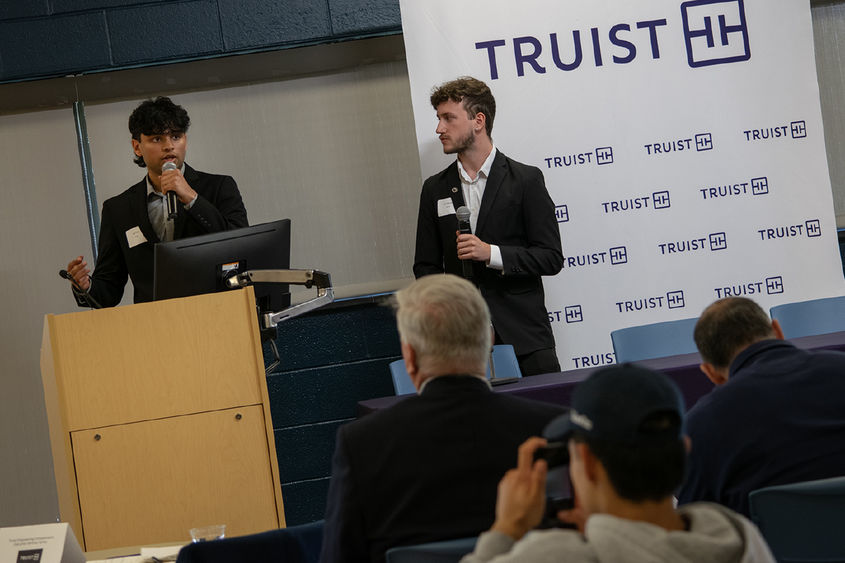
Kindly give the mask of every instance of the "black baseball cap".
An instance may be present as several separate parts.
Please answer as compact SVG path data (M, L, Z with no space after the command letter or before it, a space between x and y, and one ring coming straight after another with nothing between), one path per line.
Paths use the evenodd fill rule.
M549 441L566 442L574 432L599 441L636 446L682 439L683 431L684 402L678 388L666 375L630 363L599 369L577 386L574 392L570 412L554 419L546 428L543 434ZM656 431L652 428L644 429L644 423L655 414L672 413L678 416L678 424Z

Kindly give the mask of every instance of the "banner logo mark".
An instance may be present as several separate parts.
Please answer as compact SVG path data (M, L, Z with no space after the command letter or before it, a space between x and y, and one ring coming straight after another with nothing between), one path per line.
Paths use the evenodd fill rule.
M745 61L751 58L748 30L743 0L696 0L682 3L681 8L688 63L690 67L694 68Z

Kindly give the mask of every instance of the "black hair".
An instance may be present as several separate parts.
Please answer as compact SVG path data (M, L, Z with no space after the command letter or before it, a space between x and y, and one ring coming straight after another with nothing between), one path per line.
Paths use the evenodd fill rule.
M597 440L577 431L572 435L574 442L585 443L602 464L615 491L622 498L633 502L660 501L673 494L683 481L686 467L686 450L683 440L679 437L681 422L677 412L660 412L650 416L640 426L639 432L643 439L634 444L623 444Z
M181 106L173 103L169 97L160 96L153 99L144 100L130 115L128 125L132 138L137 141L141 141L141 135L157 135L165 133L186 133L190 124L190 119L186 110ZM133 161L140 167L146 166L141 156L136 156Z

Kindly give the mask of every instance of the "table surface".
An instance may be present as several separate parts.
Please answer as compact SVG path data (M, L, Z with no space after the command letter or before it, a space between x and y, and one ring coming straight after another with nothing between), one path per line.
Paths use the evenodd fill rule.
M584 380L594 371L608 366L598 366L557 373L543 374L519 379L514 382L492 387L495 392L502 392L533 399L568 406L571 402L571 396L577 383ZM714 386L699 369L701 358L697 352L641 361L636 364L662 372L674 380L681 390L688 410ZM845 351L845 331L791 339L790 342L800 348L818 350L824 349ZM362 416L394 405L410 395L381 397L358 402L358 417Z

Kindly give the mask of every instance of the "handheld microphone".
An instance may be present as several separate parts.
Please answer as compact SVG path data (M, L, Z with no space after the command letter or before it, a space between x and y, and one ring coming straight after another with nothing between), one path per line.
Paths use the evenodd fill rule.
M177 215L178 209L177 205L178 197L176 193L172 191L168 191L166 195L167 213L167 219L175 219ZM170 160L163 165L162 172L178 169L175 163Z
M82 290L78 285L74 279L66 270L62 269L59 272L59 276L71 282L75 289L83 296L84 296L89 306L93 308L98 309L103 307L91 296L87 290Z
M456 211L456 216L458 221L459 231L460 234L472 234L470 219L470 209L466 206L459 206ZM473 269L472 260L461 260L462 264L462 274L465 279L472 279L473 275Z

